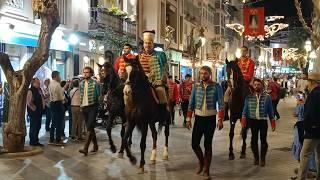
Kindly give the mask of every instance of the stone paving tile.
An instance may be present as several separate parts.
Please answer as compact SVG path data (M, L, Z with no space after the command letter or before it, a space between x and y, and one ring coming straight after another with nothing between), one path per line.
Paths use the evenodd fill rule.
M54 146L45 146L43 154L30 157L14 159L0 159L0 180L15 179L49 179L67 180L69 179L126 180L197 180L202 178L194 173L197 163L196 158L191 148L191 132L181 127L182 121L176 112L176 126L171 127L171 134L169 142L169 161L161 161L164 142L164 137L163 133L158 137L157 164L151 165L149 162L152 140L150 130L147 140L147 147L145 155L146 163L145 167L146 173L142 175L136 174L137 170L137 166L132 166L126 157L123 159L118 159L116 154L111 154L106 133L104 129L97 129L97 135L99 146L99 151L97 154L85 157L78 152L83 144L70 142L63 148ZM238 123L236 129L234 143L234 151L237 158L233 161L228 161L229 133L229 121L224 122L224 130L215 132L213 144L213 157L211 171L212 179L225 180L240 180L244 179L257 180L286 180L293 176L293 172L294 168L298 167L298 163L292 158L290 150L293 137L293 127L295 120L292 116L293 109L295 105L295 101L291 98L280 102L279 107L281 118L278 122L277 131L272 133L269 128L268 137L269 149L266 162L266 167L262 168L252 165L253 159L250 147L250 133L248 134L247 143L247 159L239 159L242 142L240 134L240 124ZM140 134L136 130L133 135L133 143L132 150L139 163L140 157L140 151L139 147L140 139ZM119 126L113 131L114 141L119 148L120 142ZM47 144L48 138L48 134L42 129L40 133L41 137L40 142ZM0 143L2 143L1 136L0 137Z

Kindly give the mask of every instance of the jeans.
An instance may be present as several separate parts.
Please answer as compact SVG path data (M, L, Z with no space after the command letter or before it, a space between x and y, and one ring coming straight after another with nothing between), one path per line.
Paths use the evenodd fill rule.
M52 120L52 113L50 109L51 108L46 106L45 109L46 116L46 120L45 127L46 131L49 131L50 129L50 124Z
M316 152L316 156L317 172L317 178L315 179L319 180L320 178L320 139L304 139L303 146L300 155L300 163L299 176L299 180L305 180L307 176L309 161L311 159L313 152Z
M255 160L259 160L259 151L258 140L259 134L260 132L261 150L261 160L265 161L266 152L267 154L268 145L267 140L268 122L267 120L263 120L249 119L250 126L252 134L251 139L251 148L254 155Z
M203 135L204 137L204 147L206 152L212 152L212 141L216 125L216 116L205 116L207 117L197 116L196 114L192 135L192 148L194 151L198 151L201 150L200 144L202 137Z
M30 126L29 133L30 145L37 145L39 142L39 137L38 139L39 132L41 128L41 124L42 116L41 114L32 114L34 115L29 115L30 119Z
M64 120L64 112L65 114L64 108L62 102L63 101L57 101L55 102L51 102L51 106L50 106L52 114L52 123L50 131L50 141L54 141L55 139L58 143L59 142L61 141L62 125L62 124Z
M279 104L279 99L277 100L272 100L273 109L275 116L276 117L278 118L276 119L280 119L280 116L277 110L278 102Z
M96 119L98 106L96 105L92 105L88 106L82 107L82 110L86 125L86 126L88 130L89 131L90 131L95 128Z

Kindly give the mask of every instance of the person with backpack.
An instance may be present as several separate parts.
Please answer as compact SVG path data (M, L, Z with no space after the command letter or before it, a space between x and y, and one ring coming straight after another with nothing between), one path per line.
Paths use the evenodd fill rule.
M82 114L80 106L81 105L80 100L79 81L80 80L73 80L72 85L73 83L73 87L71 91L70 92L71 104L72 118L72 130L71 139L80 141L84 140L82 137L81 132L82 134L82 127L83 121Z

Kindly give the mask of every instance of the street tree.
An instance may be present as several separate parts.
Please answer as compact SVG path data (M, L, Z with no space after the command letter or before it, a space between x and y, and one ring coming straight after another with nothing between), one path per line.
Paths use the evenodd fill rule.
M12 66L8 55L0 52L0 64L3 71L6 77L9 87L9 100L10 100L8 116L8 121L4 124L3 129L3 144L5 149L9 152L20 152L24 151L26 131L25 119L26 99L28 88L33 77L37 70L47 61L49 54L50 43L55 29L59 26L60 22L59 14L57 6L54 0L32 0L32 8L34 12L39 14L42 23L41 26L38 42L38 46L30 59L26 62L21 70L15 71Z

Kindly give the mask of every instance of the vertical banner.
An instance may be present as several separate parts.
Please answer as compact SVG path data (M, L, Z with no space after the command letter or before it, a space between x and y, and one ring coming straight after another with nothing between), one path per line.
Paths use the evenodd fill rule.
M251 36L256 37L261 35L265 36L265 32L264 28L265 22L264 7L258 7L256 8L244 8L244 31L243 35L246 36Z
M274 61L282 61L282 48L273 48L273 57Z

